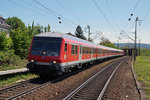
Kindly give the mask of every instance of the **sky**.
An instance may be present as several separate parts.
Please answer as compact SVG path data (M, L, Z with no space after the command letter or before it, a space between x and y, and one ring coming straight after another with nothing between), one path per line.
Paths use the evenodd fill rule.
M17 16L19 18L27 25L31 25L33 21L37 24L41 25L42 26L46 26L49 24L51 27L51 31L55 31L65 33L71 32L70 33L74 34L77 26L80 25L82 29L85 36L88 37L88 33L87 26L88 24L90 27L90 32L93 33L89 36L94 40L94 43L98 43L100 42L102 37L104 37L111 41L111 42L115 43L119 41L121 43L133 43L133 41L135 34L135 21L138 16L137 27L137 43L140 39L142 44L143 43L150 44L150 0L1 0L0 9L0 15L4 17L6 19L9 17ZM62 19L58 19L59 16ZM58 22L61 21L61 24ZM130 17L130 21L128 20Z

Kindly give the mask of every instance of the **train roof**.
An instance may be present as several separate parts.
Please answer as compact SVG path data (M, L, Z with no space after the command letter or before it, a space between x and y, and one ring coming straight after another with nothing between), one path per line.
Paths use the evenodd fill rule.
M46 33L41 33L37 35L34 36L37 37L56 37L65 39L65 41L79 44L84 45L95 47L101 48L114 51L121 51L123 50L108 47L96 44L93 43L82 39L78 38L77 37L66 34L59 32L44 32Z

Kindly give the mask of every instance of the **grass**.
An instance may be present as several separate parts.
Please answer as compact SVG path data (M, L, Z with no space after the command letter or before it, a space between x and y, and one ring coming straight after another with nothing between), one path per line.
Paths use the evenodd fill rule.
M25 74L17 74L4 76L0 76L0 86L4 86L13 84L24 80L28 80L29 79L39 77L36 75L28 73L23 73Z
M139 80L142 84L142 88L143 87L145 92L147 96L146 95L146 99L150 100L150 56L138 56L135 63L134 69L137 76L138 82Z
M13 50L8 50L10 51L0 51L0 71L8 70L21 68L25 68L27 63L29 62L25 59L21 59L18 55L15 55Z
M27 65L28 61L24 59L22 59L18 65L10 64L0 65L0 71L10 70L15 69L26 68L26 63Z

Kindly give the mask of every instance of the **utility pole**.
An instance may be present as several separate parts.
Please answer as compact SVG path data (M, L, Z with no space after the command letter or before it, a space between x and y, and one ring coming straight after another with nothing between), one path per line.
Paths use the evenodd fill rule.
M140 43L141 39L139 39L139 57L140 55Z
M90 40L90 34L93 34L91 33L90 32L90 27L91 26L87 25L88 33L88 40Z
M137 50L136 46L137 40L137 21L139 21L138 17L136 17L135 24L135 39L134 52L134 59L136 62Z

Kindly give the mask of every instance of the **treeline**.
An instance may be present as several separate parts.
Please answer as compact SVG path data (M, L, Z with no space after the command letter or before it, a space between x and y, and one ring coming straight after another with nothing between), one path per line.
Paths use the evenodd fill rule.
M3 52L9 51L14 52L14 54L19 56L20 58L24 59L24 58L26 59L28 55L28 49L29 51L31 41L33 36L38 34L42 32L50 32L50 25L49 25L46 27L41 26L38 24L34 25L34 22L32 22L32 25L25 26L24 22L20 19L17 17L14 17L6 19L6 22L11 26L11 30L9 32L9 37L7 36L8 34L8 32L2 31L0 33L0 51L5 51Z
M138 49L138 54L140 54L140 56L150 56L150 49L141 48L140 51Z

